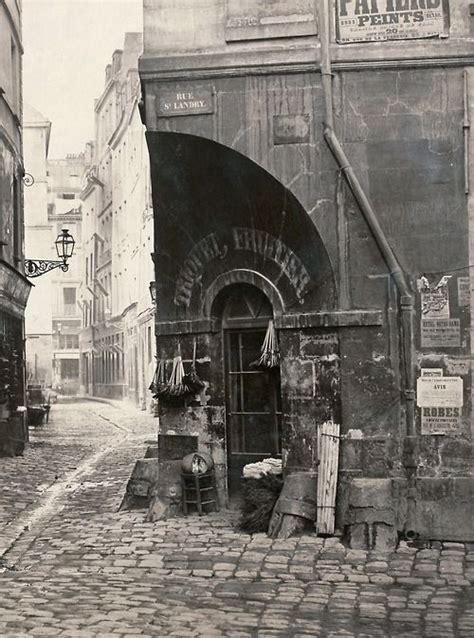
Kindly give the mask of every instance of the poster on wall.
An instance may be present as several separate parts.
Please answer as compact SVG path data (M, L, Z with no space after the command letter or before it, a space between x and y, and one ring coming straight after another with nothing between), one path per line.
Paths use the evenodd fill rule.
M380 41L438 37L447 37L449 32L449 0L336 0L336 41L341 44L356 42L375 42Z
M261 0L226 0L227 19L226 24L226 40L231 41L313 35L317 33L314 6L314 0L294 0L290 3L286 0L273 0L269 2L261 2Z

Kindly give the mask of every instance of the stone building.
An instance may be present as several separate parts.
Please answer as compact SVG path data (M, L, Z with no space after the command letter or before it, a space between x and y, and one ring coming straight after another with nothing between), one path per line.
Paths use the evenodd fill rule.
M151 164L155 226L155 259L158 305L155 325L158 357L169 368L180 351L187 367L197 342L197 372L208 383L198 399L160 407L161 430L199 435L199 447L214 455L222 497L237 483L243 463L281 453L286 472L318 470L316 436L319 423L332 419L341 425L336 524L357 544L393 542L397 533L420 537L473 540L472 506L471 320L473 177L471 122L474 114L474 51L472 6L460 0L399 1L303 0L296 3L224 0L144 0L144 52L139 65ZM270 318L274 320L281 352L280 374L251 374Z
M147 389L153 376L154 358L153 311L149 289L153 274L151 254L153 247L153 221L148 154L139 110L140 88L137 66L142 47L142 33L126 33L123 50L115 51L105 73L105 87L95 106L96 124L94 141L92 145L92 165L86 174L81 195L84 211L83 236L84 240L83 283L80 294L83 311L83 330L81 336L81 384L85 393L97 396L129 400L143 408L150 406L151 398Z
M43 115L25 103L23 122L24 146L25 171L32 176L24 193L24 205L26 240L26 253L29 258L57 258L51 252L54 248L51 228L48 218L47 160L51 129L51 122ZM30 383L35 382L51 385L53 381L52 366L52 274L36 279L30 296L25 318L26 355L27 378Z
M22 135L21 127L22 117L22 61L21 6L13 0L7 0L0 5L0 449L7 438L17 451L28 435L23 420L16 412L18 406L24 405L24 312L31 286L24 276L23 180Z
M78 303L78 292L82 262L81 233L82 214L79 196L86 158L84 154L71 154L61 159L48 159L48 151L51 123L28 104L25 108L24 135L25 162L27 173L33 178L25 193L26 250L29 258L58 260L54 242L63 229L67 229L75 241L74 253L65 272L58 268L34 279L35 287L31 295L26 315L26 339L27 379L31 382L46 384L63 394L77 394L79 390L79 334L81 327L81 312Z

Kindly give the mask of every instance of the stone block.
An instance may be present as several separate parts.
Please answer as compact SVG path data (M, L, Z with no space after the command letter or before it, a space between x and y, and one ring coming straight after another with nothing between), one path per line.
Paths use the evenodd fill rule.
M158 437L158 445L160 461L167 461L180 460L190 453L197 451L198 447L198 437L196 436L176 434L160 434Z
M383 523L391 526L395 525L395 513L393 510L383 509L359 508L350 510L350 519L352 523L357 523L364 522L368 524Z
M149 492L151 485L147 480L140 480L132 479L128 481L127 488L127 496L134 497L148 497Z
M390 551L397 547L398 536L396 528L392 525L378 522L373 525L373 534L374 548L378 551Z
M145 458L158 458L158 445L150 445L147 449L145 454Z
M367 549L369 540L368 525L364 523L357 523L349 526L349 544L352 549Z
M398 537L396 529L393 525L382 523L374 523L358 522L349 526L349 544L352 549L374 550L382 552L392 551L396 548Z
M132 473L131 480L137 480L146 481L151 484L157 481L158 475L158 467L159 469L158 461L154 458L147 458L145 459L141 459L136 462L134 469Z
M419 478L416 483L417 499L415 526L417 533L422 537L433 540L470 542L474 541L474 511L472 507L472 501L474 493L474 477L456 477L454 478Z
M352 481L350 489L349 502L351 508L371 508L383 510L393 510L392 483L392 479L379 479L357 478Z

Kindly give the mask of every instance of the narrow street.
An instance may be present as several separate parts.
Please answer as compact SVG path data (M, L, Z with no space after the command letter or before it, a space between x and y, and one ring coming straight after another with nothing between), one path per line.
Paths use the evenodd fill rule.
M402 545L392 554L377 554L346 549L338 540L307 536L275 542L260 534L252 536L238 532L229 512L146 524L144 511L118 512L127 480L136 459L142 457L148 442L154 439L156 423L150 416L102 403L81 401L54 405L49 423L35 430L23 457L0 459L2 477L0 555L0 636L19 636L268 636L467 636L474 635L474 549L455 542L419 550Z

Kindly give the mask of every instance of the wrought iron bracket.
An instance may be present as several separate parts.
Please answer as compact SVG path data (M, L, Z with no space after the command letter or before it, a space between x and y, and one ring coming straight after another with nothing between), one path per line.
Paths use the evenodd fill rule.
M68 271L69 267L66 261L62 260L42 260L26 259L24 262L25 271L25 275L30 278L38 277L56 268L60 268L64 272Z

